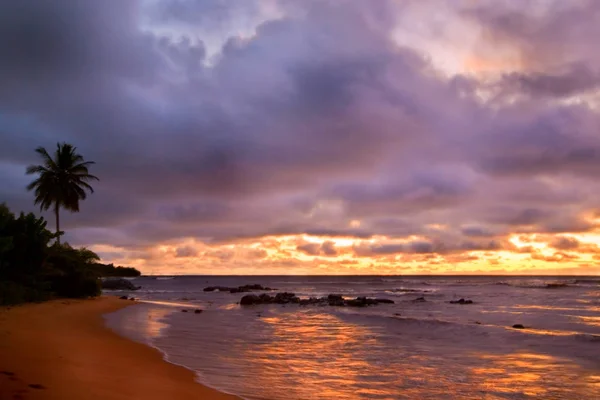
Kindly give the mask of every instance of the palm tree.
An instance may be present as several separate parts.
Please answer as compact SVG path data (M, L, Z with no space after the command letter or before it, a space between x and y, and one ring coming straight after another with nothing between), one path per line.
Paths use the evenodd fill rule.
M38 147L35 151L42 157L43 165L30 165L27 169L27 174L35 174L40 175L26 187L28 191L35 190L35 204L39 204L41 210L47 210L53 206L56 219L56 225L57 243L60 243L60 228L59 211L61 207L72 212L79 212L79 201L86 199L86 189L93 194L93 187L87 182L100 179L88 173L88 166L93 165L94 161L84 161L83 157L76 152L76 147L66 143L57 143L57 148L52 158L44 147Z

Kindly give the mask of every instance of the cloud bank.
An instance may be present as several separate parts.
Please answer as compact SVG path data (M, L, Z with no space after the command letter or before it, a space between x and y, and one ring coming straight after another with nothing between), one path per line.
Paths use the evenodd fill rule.
M93 171L101 180L79 214L64 216L69 242L95 248L106 260L139 267L146 273L520 273L541 271L561 273L598 273L600 186L595 178L600 174L600 60L594 40L600 35L600 8L597 1L498 1L417 2L328 0L292 1L161 0L44 2L25 0L0 5L0 177L0 199L16 210L34 210L24 166L36 162L34 147L73 142L86 157L97 162Z

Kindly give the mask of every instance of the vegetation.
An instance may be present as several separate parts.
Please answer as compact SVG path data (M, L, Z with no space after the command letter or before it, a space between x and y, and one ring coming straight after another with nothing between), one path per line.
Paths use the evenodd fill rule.
M38 174L37 178L27 186L27 190L34 190L35 196L35 204L39 204L41 210L48 210L51 206L55 212L57 241L60 244L60 223L59 212L61 208L74 212L79 212L79 201L87 198L86 190L93 192L93 188L88 182L92 180L99 180L96 176L89 174L88 167L95 163L91 161L84 161L83 157L76 152L76 147L66 143L57 143L57 148L52 158L44 147L38 147L35 151L42 157L43 165L32 165L27 168L27 174Z
M107 264L95 263L91 265L98 276L105 277L137 277L141 275L140 271L134 268L130 267L115 266L112 264Z
M57 235L47 229L44 218L22 213L17 218L4 204L0 204L0 305L15 304L32 301L41 301L56 297L67 297L74 298L96 296L100 294L100 276L139 276L140 272L132 268L116 267L111 264L107 265L99 263L99 256L88 248L75 249L67 243L51 243Z
M43 159L43 165L32 165L27 168L27 174L38 174L37 178L26 189L35 191L35 203L40 205L41 210L47 210L52 207L56 218L56 234L46 228L47 224L43 217L38 217L32 213L15 216L5 204L0 204L0 305L7 305L33 301L41 301L56 297L87 297L100 295L101 289L99 276L139 276L140 272L134 269L101 264L97 254L86 248L75 249L67 243L60 244L60 229L59 212L61 208L74 212L79 211L79 201L86 199L86 191L94 192L88 182L99 178L89 174L88 168L93 162L84 160L72 145L59 143L53 157L42 147L35 150Z

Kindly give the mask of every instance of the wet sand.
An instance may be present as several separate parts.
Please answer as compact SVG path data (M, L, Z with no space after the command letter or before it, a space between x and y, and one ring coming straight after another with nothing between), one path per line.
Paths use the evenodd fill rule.
M131 305L130 302L112 297L103 297L92 300L59 300L38 304L31 304L9 308L0 308L0 400L39 399L79 399L128 400L137 399L152 400L175 399L231 400L237 397L222 393L195 382L193 372L165 361L157 350L121 337L104 326L102 315Z

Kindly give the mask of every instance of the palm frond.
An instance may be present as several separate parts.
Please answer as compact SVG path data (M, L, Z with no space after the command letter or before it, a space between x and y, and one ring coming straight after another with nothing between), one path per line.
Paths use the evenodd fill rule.
M26 170L26 174L30 175L33 174L42 173L46 173L50 171L45 167L41 165L29 165Z
M36 149L43 161L42 165L30 165L27 169L27 174L38 174L37 178L27 186L27 190L34 191L35 197L35 204L39 205L42 210L46 210L53 206L66 209L75 212L79 211L79 201L87 198L86 190L93 194L93 188L88 182L94 180L99 180L96 176L89 174L88 167L96 163L92 161L85 161L82 155L76 152L77 148L67 143L57 143L53 158L43 146Z
M39 147L34 150L41 156L44 163L48 169L55 170L57 169L57 166L55 162L44 147Z

